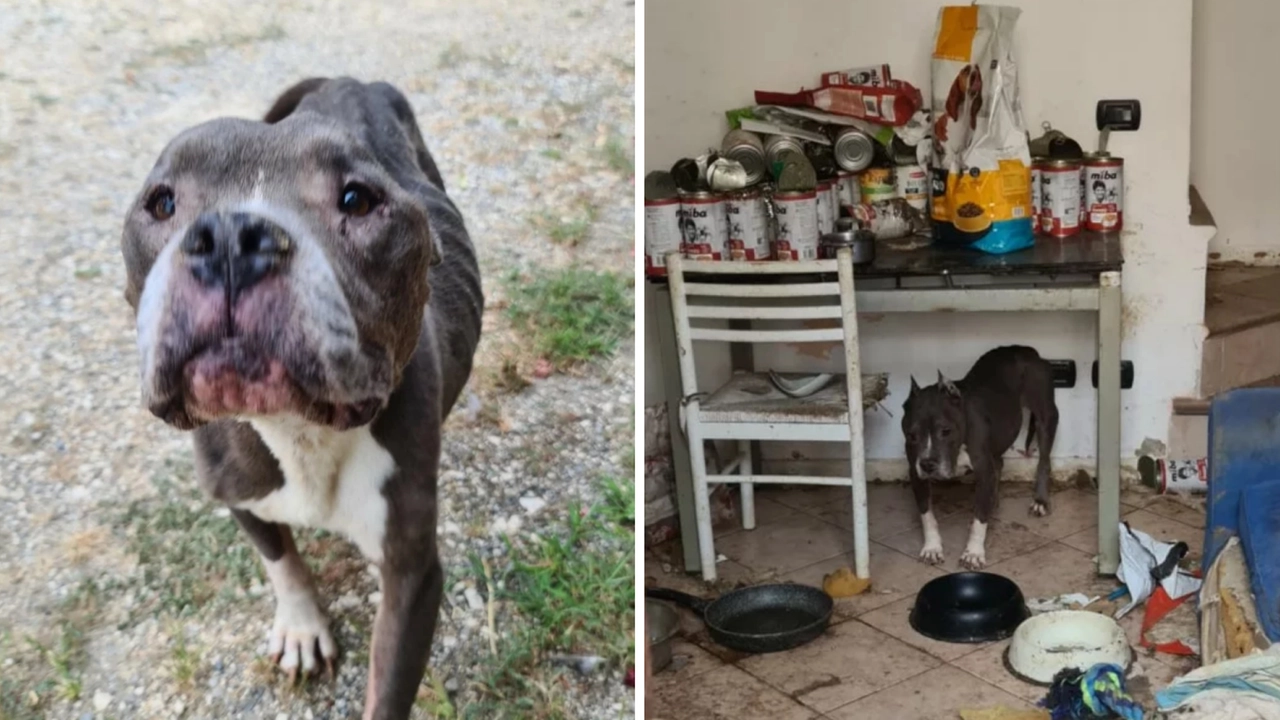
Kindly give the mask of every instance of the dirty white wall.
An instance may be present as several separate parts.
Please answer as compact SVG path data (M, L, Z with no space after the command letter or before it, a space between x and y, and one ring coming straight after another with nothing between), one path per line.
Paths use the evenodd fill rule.
M1191 105L1192 0L1025 0L1014 40L1027 122L1037 130L1045 120L1089 146L1095 144L1094 108L1097 99L1139 97L1144 107L1140 132L1113 135L1110 149L1127 160L1123 357L1136 363L1135 387L1124 394L1122 455L1130 462L1143 439L1167 439L1171 397L1195 394L1201 353L1204 274L1207 234L1187 224ZM938 4L935 0L818 0L784 5L763 0L648 0L645 5L645 171L669 168L676 159L717 144L726 127L722 110L751 103L754 89L792 90L815 83L819 71L883 62L890 62L894 76L915 83L929 96L929 60ZM1080 378L1075 389L1058 391L1062 421L1054 454L1062 458L1092 458L1097 420L1089 372L1096 353L1094 319L1068 314L956 314L863 319L861 356L868 371L891 372L891 419L883 412L868 413L868 454L871 459L890 460L903 456L899 420L911 373L931 381L939 367L950 376L961 376L981 352L997 345L1016 342L1035 345L1045 357L1076 359ZM759 366L793 371L838 366L784 347L756 353ZM662 399L662 381L652 345L646 348L646 403ZM728 365L711 362L702 384L706 388ZM652 318L645 331L652 338Z
M1275 142L1275 120L1280 111L1280 97L1273 91L1258 91L1257 78L1267 76L1276 66L1275 28L1280 27L1280 4L1270 0L1193 0L1192 129L1191 177L1215 218L1219 231L1208 247L1214 261L1241 261L1253 264L1280 265L1280 203L1275 202L1280 185L1280 143Z

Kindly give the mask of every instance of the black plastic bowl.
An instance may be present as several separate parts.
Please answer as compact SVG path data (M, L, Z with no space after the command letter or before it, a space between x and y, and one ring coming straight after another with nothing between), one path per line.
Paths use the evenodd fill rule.
M1030 616L1023 594L1014 581L999 575L980 572L962 572L947 575L928 582L919 592L909 619L911 627L924 636L939 641L955 643L976 643L1000 640L1011 636L1019 625Z

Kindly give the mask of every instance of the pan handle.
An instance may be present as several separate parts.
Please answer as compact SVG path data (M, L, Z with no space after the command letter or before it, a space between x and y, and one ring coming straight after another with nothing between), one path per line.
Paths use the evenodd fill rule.
M673 602L688 608L700 615L704 614L706 609L709 605L710 601L682 592L665 588L646 588L645 597Z

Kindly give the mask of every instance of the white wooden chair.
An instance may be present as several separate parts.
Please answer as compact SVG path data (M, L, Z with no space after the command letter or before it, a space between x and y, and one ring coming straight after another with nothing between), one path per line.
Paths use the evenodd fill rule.
M684 421L694 480L697 525L703 580L716 579L716 564L709 498L711 484L740 483L743 528L755 528L754 483L774 483L852 486L856 575L869 578L869 552L862 393L853 269L850 252L846 249L834 260L787 262L723 262L686 260L676 253L666 256L685 410ZM700 393L695 372L695 349L704 341L756 343L842 342L846 373L814 395L794 399L775 388L766 373L736 373L722 386L709 393ZM767 475L753 473L750 445L750 441L824 441L849 443L850 471L846 477ZM704 452L704 440L737 440L738 455L717 474L708 474ZM794 327L799 320L841 320L840 326L820 329ZM750 330L707 326L727 320L755 320ZM822 278L837 275L838 283Z

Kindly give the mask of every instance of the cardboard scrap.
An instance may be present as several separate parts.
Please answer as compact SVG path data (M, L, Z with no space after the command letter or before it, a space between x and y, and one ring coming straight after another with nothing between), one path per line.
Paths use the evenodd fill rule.
M1051 716L1050 711L1043 709L1026 709L1002 707L975 709L963 709L959 711L960 720L1050 720Z

